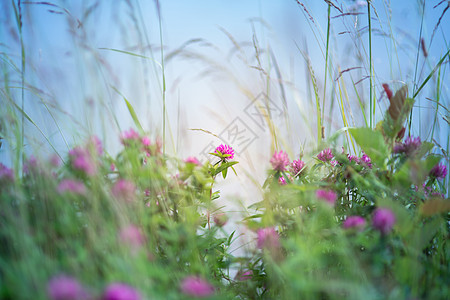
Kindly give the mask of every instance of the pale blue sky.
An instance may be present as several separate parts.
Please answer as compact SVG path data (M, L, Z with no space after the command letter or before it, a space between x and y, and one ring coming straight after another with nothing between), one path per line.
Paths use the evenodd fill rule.
M242 112L255 95L267 90L266 82L254 68L257 64L253 44L254 34L261 48L271 47L285 83L287 103L290 114L290 125L279 129L287 144L298 155L298 145L315 141L314 126L315 118L308 94L308 79L305 75L305 60L299 50L308 52L319 87L323 87L324 70L323 45L326 28L327 7L325 1L302 1L315 22L310 22L302 7L294 1L253 0L239 1L209 0L176 1L162 0L161 6L164 52L166 56L187 41L199 38L203 41L186 46L184 55L167 62L165 71L167 90L166 96L168 116L173 143L169 148L184 155L199 152L211 137L187 130L189 128L203 128L219 134L236 116L258 131ZM52 109L69 143L77 142L91 131L99 135L113 148L118 146L118 130L108 110L113 110L123 131L133 124L121 99L111 86L117 88L134 106L145 128L154 134L161 133L161 115L162 111L159 26L154 1L130 1L131 6L124 1L92 1L53 1L58 7L33 4L22 4L25 50L27 60L26 81L44 93L44 99L63 110ZM378 98L381 94L381 83L388 82L395 88L413 81L415 60L420 27L419 1L393 1L390 9L381 1L373 1L376 12L372 11L373 42L373 59L376 73L375 90ZM353 39L343 32L362 28L362 49L367 49L368 34L363 30L367 23L367 7L361 7L358 11L361 15L332 18L331 53L334 67L344 69L360 66L354 51L356 46ZM1 49L20 67L20 43L14 37L18 33L11 4L5 2L0 27ZM62 138L48 113L32 93L26 93L25 109L60 151L67 150ZM424 77L449 47L450 13L443 17L429 52L429 60L424 63L423 54L419 55L419 73ZM435 25L446 4L433 8L439 1L427 2L422 34L428 46ZM261 53L262 67L271 71L271 96L276 103L282 104L273 63L267 53ZM367 73L364 69L354 69L345 75L347 82L358 80ZM225 28L242 47L242 54L247 60L245 64L228 37L219 28ZM127 51L153 58L157 62L99 48L110 48ZM339 118L326 115L333 131L343 126ZM20 74L9 68L11 85L19 85ZM260 131L258 148L248 150L255 151L268 143L266 132ZM28 123L27 130L31 138L42 141L40 134ZM429 131L429 125L424 122L414 128L415 135ZM351 1L336 1L346 11L355 3ZM378 32L389 33L390 27L397 46ZM328 78L327 101L331 101L332 80ZM387 99L380 99L378 115L386 108ZM358 86L367 97L368 85L367 80ZM447 106L449 99L444 90L441 101ZM354 115L355 124L362 125L362 116ZM448 79L448 62L441 75ZM208 62L196 60L192 55L201 55ZM420 99L420 107L429 105L426 99ZM218 72L224 65L231 74ZM444 138L449 129L444 127L440 133ZM331 17L341 14L333 7ZM94 8L89 16L84 13L89 8ZM21 94L16 92L15 98L18 102ZM8 154L0 152L3 161ZM259 22L258 17L265 21L266 26Z

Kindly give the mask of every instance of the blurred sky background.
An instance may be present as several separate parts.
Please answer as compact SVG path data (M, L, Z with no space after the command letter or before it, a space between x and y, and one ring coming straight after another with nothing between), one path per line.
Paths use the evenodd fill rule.
M120 149L119 133L134 125L122 96L126 97L133 106L144 128L153 138L162 137L162 73L161 44L163 49L166 93L166 153L180 157L196 156L202 159L202 154L221 143L227 142L238 150L238 179L232 174L222 189L233 186L225 200L259 197L258 187L251 182L262 184L274 149L287 150L291 159L298 158L302 151L314 151L317 139L315 100L307 61L316 77L322 104L324 94L325 48L328 4L324 1L224 0L100 1L62 1L29 1L13 2L22 20L24 52L26 56L24 110L40 129L26 120L26 151L47 158L53 151L43 134L64 158L67 150L94 133L101 138L112 155ZM388 82L394 91L406 83L412 92L412 82L422 82L449 47L450 13L443 15L438 28L434 30L443 11L450 3L438 1L380 1L372 1L372 50L374 66L374 89L377 101L377 119L389 105L381 85ZM348 93L349 102L344 104L351 126L363 126L364 121L355 90L368 108L368 79L363 80L353 88L352 82L357 82L369 75L368 64L367 2L363 1L332 1L341 11L331 6L330 58L325 100L325 132L327 137L344 126L339 112L338 97L339 70L352 69L342 75L341 93ZM2 117L7 116L6 101L21 103L21 41L12 1L2 1L0 16L0 51L2 55ZM429 139L435 103L425 98L436 99L436 84L433 80L419 96L416 106L423 108L415 114L412 135ZM254 114L255 100L269 101L277 140L272 140L269 126ZM435 139L448 150L448 123L442 120L449 114L440 109ZM0 161L10 166L13 156L9 150L15 148L11 134L4 141L0 153ZM448 58L440 73L443 82L440 103L448 109ZM424 40L428 57L417 47L420 35ZM4 96L7 85L13 97L9 100ZM201 131L189 129L203 129L218 135L220 139Z

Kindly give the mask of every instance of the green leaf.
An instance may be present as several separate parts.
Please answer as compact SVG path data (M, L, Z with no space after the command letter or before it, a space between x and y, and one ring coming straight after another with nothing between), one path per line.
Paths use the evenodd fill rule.
M394 175L394 180L402 185L402 186L407 187L412 184L420 186L426 179L429 174L431 169L441 160L441 157L437 155L430 155L424 160L407 160Z
M131 104L122 93L112 86L113 90L117 92L122 97L126 104L132 118L136 126L140 133L140 134L144 134L144 132L143 128L140 123L138 118L132 105Z
M220 190L217 191L213 193L212 193L211 197L211 201L215 200L216 199L220 198Z
M385 143L382 133L378 131L375 131L369 128L352 128L348 130L352 135L357 143L361 148L370 158L374 163L383 168L385 165L385 161L389 154L388 146Z
M215 176L221 172L229 167L230 167L238 163L239 162L234 161L233 162L229 162L223 163L216 169L215 170L214 169L213 176Z
M440 161L441 160L441 156L440 155L436 155L432 154L432 155L427 156L424 163L425 163L425 169L426 175L428 175L433 167L437 165Z
M416 91L413 96L413 98L417 98L416 97L426 84L433 76L433 75L436 71L444 62L450 54L450 48L442 57L437 64L426 78L420 86Z
M221 155L217 154L219 153L214 152L212 153L208 153L211 155L221 158Z
M223 178L225 179L227 175L227 171L228 169L227 168L223 170L222 173Z
M228 238L227 243L226 243L228 246L231 245L232 239L236 231L233 231Z
M434 148L434 144L429 142L423 142L418 152L417 157L417 158L421 158L423 157L430 151Z
M233 166L230 166L236 176L237 176L237 172L235 170Z
M156 64L162 69L162 65L157 61L156 60L146 56L134 53L127 51L117 49L109 48L98 48L101 50L108 50L112 51L129 55L141 58L147 59L152 61Z

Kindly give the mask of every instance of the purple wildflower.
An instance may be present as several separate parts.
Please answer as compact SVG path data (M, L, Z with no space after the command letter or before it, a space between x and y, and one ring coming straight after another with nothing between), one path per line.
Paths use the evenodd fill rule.
M420 137L413 138L410 136L406 138L404 145L405 154L410 157L417 153L417 152L420 148L422 143Z
M14 174L13 170L5 166L4 164L0 163L0 180L4 179L7 181L14 181Z
M394 147L393 152L396 153L403 153L408 157L412 157L417 153L421 146L421 141L420 137L412 138L411 136L407 137L403 144L399 144L397 143Z
M375 210L372 221L372 225L384 235L389 233L392 229L392 228L396 221L395 215L390 209L384 208L379 208Z
M364 218L360 216L350 216L344 221L343 225L342 223L343 228L348 229L354 228L360 230L361 230L365 227L366 223Z
M128 131L124 131L121 135L120 140L121 138L121 142L123 145L127 145L132 141L139 141L140 137L139 133L137 133L134 129L130 128Z
M180 287L181 291L186 295L196 297L206 297L211 296L214 292L214 287L209 283L203 279L193 276L189 276L185 278L181 281Z
M97 167L90 153L87 149L80 147L76 147L69 151L69 155L72 161L72 165L74 169L82 171L86 174L91 176L96 174L97 170Z
M260 249L267 248L271 249L275 249L280 247L279 236L275 229L271 227L266 228L258 229L257 234L257 247Z
M155 143L155 150L153 154L153 155L157 155L162 153L161 148L162 150L162 142L159 137L157 137Z
M333 205L334 205L337 199L337 195L334 191L330 190L324 190L320 189L316 191L316 197L321 200L325 201L330 204Z
M295 176L300 176L305 166L305 164L302 160L298 159L300 160L293 160L290 167L292 175Z
M132 287L126 284L122 283L111 283L105 290L103 294L102 300L140 300L141 296L139 292Z
M286 185L287 183L284 177L282 175L280 178L279 176L278 183L281 185Z
M86 188L83 182L75 180L69 179L63 179L58 186L58 192L62 194L62 193L67 192L73 192L71 193L82 195L86 193Z
M327 149L322 150L317 156L318 159L324 162L327 162L331 160L334 156L331 149L329 148L325 148Z
M447 173L447 169L445 165L440 163L439 163L432 168L430 172L430 176L435 178L438 179L442 179L446 177Z
M92 136L89 140L88 145L94 148L96 152L97 155L101 156L103 153L103 147L100 139L96 136Z
M59 156L55 154L51 156L49 161L52 166L55 167L59 167L59 166L61 162L61 160Z
M367 156L364 152L360 160L360 163L367 165L370 168L372 168L372 165L370 157L368 156Z
M286 166L289 165L289 159L287 153L286 153L282 151L277 152L279 153L275 152L273 155L270 161L274 170L277 171L286 171Z
M201 165L200 161L195 157L189 157L183 161L188 164Z
M147 137L142 137L141 141L143 146L148 147L151 145L151 142L149 138Z
M351 155L347 154L347 157L350 163L351 162L359 163L360 159L355 155Z
M134 249L137 249L144 245L145 241L145 237L142 232L140 228L134 225L129 225L127 226L122 228L119 233L119 238L122 243Z
M37 170L38 166L38 164L37 160L35 156L31 155L25 163L24 162L23 168L23 172L26 174L30 174L33 170Z
M330 161L330 165L334 167L340 164L339 163L337 160L334 159Z
M114 185L111 190L113 195L114 196L119 199L120 199L124 200L128 202L132 202L134 200L136 187L135 186L133 182L123 179L119 179Z
M48 297L52 300L74 300L87 299L88 295L80 283L74 278L63 275L55 277L50 280L47 285L47 293Z
M393 153L397 154L399 153L403 153L404 151L404 147L403 143L397 143L394 145L393 152Z
M225 145L221 144L215 149L215 153L219 154L220 155L230 155L226 157L223 157L223 160L230 160L234 158L234 151L232 147L228 145Z

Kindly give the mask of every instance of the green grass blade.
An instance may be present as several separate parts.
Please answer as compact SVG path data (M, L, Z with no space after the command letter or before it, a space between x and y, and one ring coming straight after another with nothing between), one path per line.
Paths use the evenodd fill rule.
M23 109L13 101L10 98L10 101L15 107L22 115L25 118L38 129L38 130L48 143L50 146L54 151L60 158L63 163L65 163L64 159L61 156L49 139L39 127Z
M426 84L432 77L436 71L441 65L447 57L448 55L450 59L450 48L446 53L440 60L430 73L423 82L414 94L412 98L415 98L423 88Z
M128 101L124 95L114 87L112 85L113 90L118 93L122 97L126 104L132 118L137 128L140 132L142 135L144 132L143 128L141 125L134 109L130 102Z
M159 62L154 59L153 58L138 54L127 51L117 49L109 48L99 48L97 49L104 50L108 50L112 51L129 55L133 56L150 60L157 64L161 69L162 67L162 66Z
M330 32L331 14L331 5L332 4L328 3L328 7L327 26L326 47L325 63L324 82L324 89L322 103L322 119L324 119L325 103L326 96L327 78L328 65L329 45ZM322 138L324 138L323 135Z
M371 22L371 11L370 9L371 5L370 0L367 0L368 8L368 24L369 30L368 28L369 42L369 73L370 71L369 80L369 100L370 106L369 104L370 118L370 128L373 128L374 123L375 111L375 106L373 102L373 80L372 75L373 77L372 54L372 39L371 35L372 31Z

